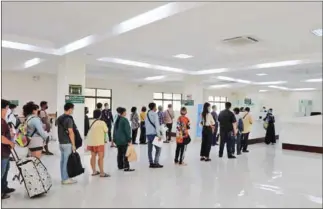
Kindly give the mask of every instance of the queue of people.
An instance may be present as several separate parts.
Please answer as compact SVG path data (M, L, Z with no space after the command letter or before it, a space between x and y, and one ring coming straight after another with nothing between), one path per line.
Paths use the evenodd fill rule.
M112 147L118 147L117 162L118 169L128 172L136 171L130 167L128 156L129 147L137 144L136 139L140 128L139 142L143 145L147 143L149 168L163 168L159 161L162 150L160 143L170 143L172 135L172 127L175 116L172 105L168 105L168 109L164 112L162 106L157 107L155 103L149 103L148 108L142 107L139 115L136 107L132 107L129 119L127 115L127 110L122 107L117 107L117 115L114 119L108 104L104 104L104 110L102 110L103 105L98 103L93 113L94 120L91 125L87 116L89 108L85 107L85 131L87 150L91 152L90 162L92 170L92 176L111 177L104 169L105 144L109 141ZM209 103L204 104L201 116L202 136L200 155L200 161L211 162L210 154L211 146L219 143L219 157L222 159L225 145L228 159L236 158L234 154L239 155L243 152L248 153L248 140L253 121L250 112L250 108L235 108L231 111L231 103L226 101L224 110L217 114L215 105L211 107ZM49 117L46 111L48 107L47 102L40 102L40 107L33 102L29 102L23 106L23 113L26 119L24 123L27 129L27 134L31 140L28 144L30 155L40 159L42 154L53 155L48 149L50 133ZM69 156L80 147L79 142L81 138L73 118L74 105L68 102L64 106L64 113L56 119L59 147L61 154L60 165L61 183L65 185L77 183L77 181L69 177L67 167ZM10 149L15 147L14 136L18 122L12 118L10 113L14 113L15 106L2 99L2 143L1 162L2 199L8 198L10 193L15 190L8 187L7 177L9 168ZM192 141L189 132L191 126L190 120L187 116L187 109L183 106L176 122L176 147L174 163L181 166L188 165L184 161L187 145ZM268 124L266 136L266 144L275 143L275 131L274 127L275 119L270 108L264 120ZM151 155L155 148L155 156ZM163 132L164 125L167 132Z

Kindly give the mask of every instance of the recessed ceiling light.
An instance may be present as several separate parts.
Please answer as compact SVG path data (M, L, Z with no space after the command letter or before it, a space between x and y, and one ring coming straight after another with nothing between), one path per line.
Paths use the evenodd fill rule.
M218 76L217 79L229 81L233 81L239 83L251 84L252 82L247 80L239 79L237 79L229 77L222 76Z
M317 78L319 79L310 79L304 81L306 82L322 82L322 78Z
M266 82L256 82L253 84L260 85L275 85L280 84L287 83L287 81L270 81Z
M285 90L290 90L286 87L278 86L271 85L267 87L278 89Z
M141 62L116 58L103 57L103 58L96 59L99 61L113 63L126 65L131 66L139 67L143 68L152 69L164 71L180 73L186 73L186 71L182 69L165 66L157 65Z
M42 62L43 60L39 58L34 58L32 59L27 61L23 64L23 68L29 68L38 64Z
M186 59L194 57L192 55L182 54L176 54L178 55L174 55L173 57L181 59Z
M280 67L285 66L291 66L300 64L304 61L300 60L290 60L288 61L275 62L269 63L264 63L251 66L252 68L256 68L260 69L265 68Z
M219 88L227 88L231 86L228 84L221 84L219 85L212 85L208 87L211 88L216 89Z
M267 92L269 90L259 90L259 92Z
M260 76L265 76L269 74L264 73L260 73L255 75Z
M229 69L227 68L217 68L219 69L215 69L201 70L189 73L192 75L201 75L212 74L221 73L229 71Z
M155 76L151 77L147 77L143 80L151 81L154 80L158 80L163 79L167 76Z
M293 91L308 91L317 90L314 88L294 88L289 90Z
M317 36L322 37L322 28L317 29L313 30L312 29L312 33Z

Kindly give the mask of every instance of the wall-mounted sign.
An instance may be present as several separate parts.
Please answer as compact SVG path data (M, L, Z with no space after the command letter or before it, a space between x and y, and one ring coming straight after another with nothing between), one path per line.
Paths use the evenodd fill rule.
M9 100L10 104L15 104L17 107L19 104L19 100Z
M70 84L69 87L69 94L72 95L82 95L82 85L74 85Z
M194 100L182 100L182 105L187 106L194 106Z
M84 104L84 96L74 95L66 95L65 98L65 103L81 104Z
M187 96L186 94L186 99L188 100L192 100L192 94L188 94Z

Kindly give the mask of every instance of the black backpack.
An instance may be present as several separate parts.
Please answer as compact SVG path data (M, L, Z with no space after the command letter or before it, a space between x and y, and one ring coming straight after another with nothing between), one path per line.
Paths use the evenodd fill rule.
M78 153L76 152L72 152L69 157L68 160L67 165L67 169L68 175L71 179L72 178L84 173L85 170L82 165L81 159Z

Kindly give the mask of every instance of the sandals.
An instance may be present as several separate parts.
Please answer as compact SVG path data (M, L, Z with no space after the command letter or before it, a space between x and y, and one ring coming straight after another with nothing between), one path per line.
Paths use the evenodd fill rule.
M97 170L96 172L92 174L92 176L96 176L100 174L99 170L98 172Z
M109 174L105 173L102 175L100 175L101 178L110 177L111 177Z

